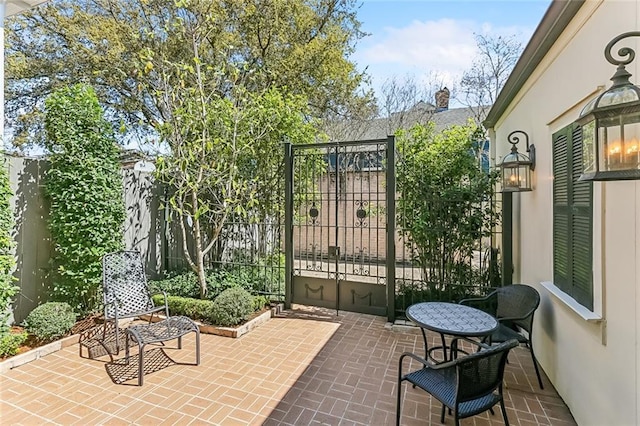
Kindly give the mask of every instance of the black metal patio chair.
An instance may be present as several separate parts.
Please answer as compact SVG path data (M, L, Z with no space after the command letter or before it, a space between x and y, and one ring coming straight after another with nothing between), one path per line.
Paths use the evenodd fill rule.
M498 345L492 346L464 338L457 339L470 342L479 347L480 351L446 362L436 364L410 352L406 352L401 355L399 363L396 417L396 425L400 425L401 411L401 400L402 382L406 381L424 390L442 403L441 422L444 423L446 407L450 410L454 417L455 426L459 425L459 419L470 417L492 409L496 404L500 404L505 425L509 425L504 403L502 387L504 371L507 356L510 349L518 345L517 340L511 340ZM408 358L412 359L420 363L420 368L403 375L403 361Z
M500 343L514 338L529 348L540 388L544 389L533 347L532 336L534 314L540 303L540 296L536 289L530 286L521 284L514 284L499 288L482 298L473 298L461 300L459 303L480 309L492 315L498 319L499 325L498 330L483 340L492 343Z
M198 325L189 318L184 316L170 316L167 301L166 293L163 306L155 306L148 288L140 253L136 251L120 251L106 254L103 258L103 294L105 323L102 340L106 340L107 325L112 322L115 335L115 353L118 354L120 349L119 320L127 318L132 318L148 315L150 320L144 324L131 325L125 329L126 337L125 347L127 363L129 359L129 343L131 338L137 343L139 351L138 358L138 384L142 385L144 372L143 357L145 345L152 343L161 343L178 338L178 348L181 349L181 337L193 331L196 335L196 365L200 364L200 338ZM154 322L153 315L164 314L165 318Z

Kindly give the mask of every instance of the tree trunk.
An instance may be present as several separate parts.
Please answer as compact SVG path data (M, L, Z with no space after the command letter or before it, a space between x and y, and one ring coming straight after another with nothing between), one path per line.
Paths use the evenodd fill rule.
M197 259L197 266L198 270L197 272L198 280L200 288L200 298L205 299L207 292L207 287L205 271L204 264L204 257L202 254L201 246L198 250Z
M207 292L207 287L204 264L204 257L202 236L201 229L200 218L196 218L196 213L199 207L197 195L195 192L191 192L191 196L193 220L193 231L195 251L196 271L200 288L200 298L205 299Z

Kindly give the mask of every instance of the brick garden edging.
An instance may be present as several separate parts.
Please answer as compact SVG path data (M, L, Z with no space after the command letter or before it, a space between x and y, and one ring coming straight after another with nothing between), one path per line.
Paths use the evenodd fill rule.
M80 334L75 334L47 344L30 350L21 354L16 355L0 362L0 373L4 373L12 369L27 363L38 359L67 347L78 343L79 341Z

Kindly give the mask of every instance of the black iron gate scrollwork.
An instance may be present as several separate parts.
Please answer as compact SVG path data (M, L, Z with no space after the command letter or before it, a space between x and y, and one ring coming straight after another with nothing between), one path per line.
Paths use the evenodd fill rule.
M286 302L387 316L394 311L395 204L394 137L379 140L302 145L285 145L286 188L285 209Z

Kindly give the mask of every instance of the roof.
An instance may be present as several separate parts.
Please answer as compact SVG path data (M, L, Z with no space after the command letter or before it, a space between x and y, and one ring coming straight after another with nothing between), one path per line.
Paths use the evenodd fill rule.
M488 129L494 127L497 122L534 71L549 51L568 24L583 5L586 0L553 0L524 50L505 84L483 123L484 127Z
M121 149L119 153L119 160L123 168L133 168L136 163L142 160L148 159L148 156L141 151L134 149Z
M413 110L409 112L403 117L379 118L368 121L357 122L353 121L340 122L328 131L332 140L363 140L386 139L389 134L394 131L390 126L408 129L418 123L435 122L436 131L439 132L454 125L466 125L469 119L478 115L471 109L467 107L444 110L437 112L433 109L425 110ZM486 110L490 107L480 107Z

